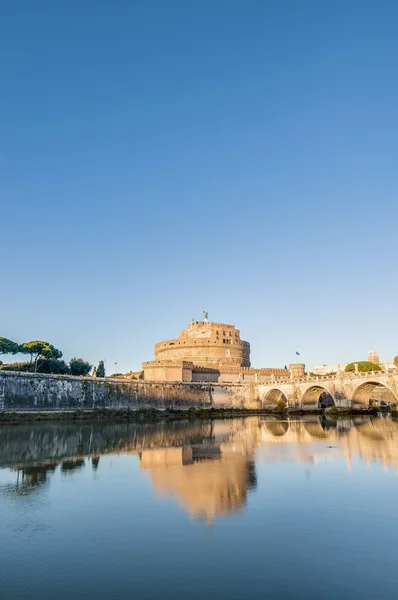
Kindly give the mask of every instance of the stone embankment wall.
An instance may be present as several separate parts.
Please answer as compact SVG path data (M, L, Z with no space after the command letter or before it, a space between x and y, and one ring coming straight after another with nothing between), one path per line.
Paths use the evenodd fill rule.
M248 389L241 386L193 383L167 383L95 378L8 372L0 371L0 410L11 411L30 411L67 410L104 408L123 409L147 409L152 408L161 409L174 408L179 409L239 406L243 408L258 408L258 403Z

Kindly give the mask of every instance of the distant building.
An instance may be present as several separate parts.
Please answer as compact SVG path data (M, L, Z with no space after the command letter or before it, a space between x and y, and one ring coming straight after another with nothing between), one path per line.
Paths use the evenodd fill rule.
M339 371L344 371L346 366L351 363L343 363L341 364L334 364L330 365L324 364L318 364L314 366L313 372L318 375L324 375L330 373L334 373ZM368 351L368 356L367 361L378 365L386 370L393 370L397 368L393 360L380 361L377 351Z
M325 375L331 373L335 373L339 371L340 370L344 370L347 363L343 363L345 364L335 364L331 365L323 364L318 364L314 366L313 372L317 375Z
M376 364L380 364L379 357L377 351L369 351L368 354L368 362L370 362Z

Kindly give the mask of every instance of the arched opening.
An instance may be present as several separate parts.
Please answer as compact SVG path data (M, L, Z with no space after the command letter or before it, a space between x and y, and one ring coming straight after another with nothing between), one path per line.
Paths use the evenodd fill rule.
M272 436L278 437L282 436L286 434L289 428L289 423L286 421L267 421L266 423L266 427L269 432Z
M308 388L304 393L302 397L302 403L304 407L308 407L319 408L323 409L335 405L334 400L332 396L328 390L320 386L315 385Z
M277 407L278 406L282 407L284 403L287 409L288 404L288 399L282 391L278 389L270 389L265 395L263 401L263 406Z
M305 419L303 425L304 427L311 437L322 439L328 438L330 436L334 433L333 429L329 428L330 427L325 427L325 422L318 418L309 421Z
M379 382L373 382L369 381L362 384L356 389L353 395L352 400L354 406L365 408L368 408L374 404L381 408L386 408L397 404L397 399L391 390Z

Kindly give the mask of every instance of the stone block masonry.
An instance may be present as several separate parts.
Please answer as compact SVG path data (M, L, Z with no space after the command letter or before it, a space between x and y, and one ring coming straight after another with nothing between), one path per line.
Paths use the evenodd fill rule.
M254 400L254 396L247 387L243 388L239 385L228 385L176 382L172 383L78 377L63 375L51 375L0 371L0 410L9 411L65 411L81 409L87 410L108 408L115 409L164 409L173 408L177 409L202 408L228 408L235 406L246 408L258 408L258 403Z
M316 410L333 403L337 409L350 409L367 411L374 401L383 401L394 408L398 407L398 374L382 371L371 373L348 373L340 372L331 376L301 376L298 371L295 378L292 370L289 381L285 378L277 379L273 373L266 382L246 383L179 382L92 378L0 371L0 411L66 411L102 409L177 409L202 408L260 410L274 410L282 400L288 410Z

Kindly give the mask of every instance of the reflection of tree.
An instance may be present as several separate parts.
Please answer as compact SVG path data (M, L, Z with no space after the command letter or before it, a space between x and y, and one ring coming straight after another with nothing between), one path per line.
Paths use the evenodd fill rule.
M255 467L255 461L251 460L247 462L247 487L248 491L250 490L254 490L257 486L257 479Z
M22 480L26 482L29 487L35 487L45 482L47 478L47 472L54 472L57 466L56 462L49 465L29 466L22 469Z
M85 466L85 460L81 458L77 458L77 459L66 460L62 462L61 467L61 472L64 473L72 472L76 470L78 470Z
M216 515L233 513L246 505L248 492L257 486L253 450L262 446L268 460L280 460L285 455L278 451L270 452L271 448L281 444L291 445L289 452L300 462L314 462L314 456L325 453L330 457L330 447L339 447L350 463L353 456L360 456L368 462L379 460L398 469L398 425L389 418L376 418L365 416L348 416L336 419L330 414L317 416L308 414L297 418L261 418L257 417L193 422L186 421L155 423L87 424L26 424L17 428L2 426L0 441L0 464L15 468L17 482L1 487L8 494L19 495L28 494L35 490L44 489L57 465L64 476L81 470L90 459L92 471L98 470L101 454L124 452L140 456L140 468L150 470L154 488L159 492L174 496L191 515L206 515L210 520Z
M29 494L42 486L48 481L47 477L48 473L53 473L57 467L57 463L47 463L43 465L29 466L17 469L17 478L16 483L5 486L6 492L7 494L12 495L21 496Z
M98 468L100 459L100 456L93 456L92 459L92 467L95 472Z

